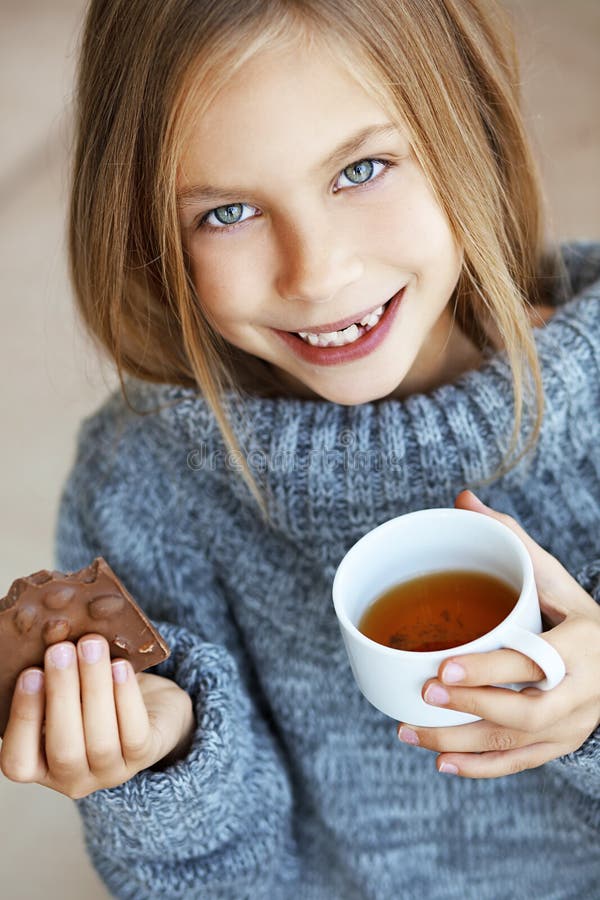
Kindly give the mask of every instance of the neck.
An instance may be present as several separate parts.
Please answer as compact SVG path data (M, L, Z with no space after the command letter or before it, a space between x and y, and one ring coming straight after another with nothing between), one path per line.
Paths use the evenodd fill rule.
M452 383L464 372L479 368L483 360L482 352L461 329L455 320L449 304L441 315L429 334L426 345L419 354L410 370L391 396L397 399L404 399L414 394L428 392L442 385Z

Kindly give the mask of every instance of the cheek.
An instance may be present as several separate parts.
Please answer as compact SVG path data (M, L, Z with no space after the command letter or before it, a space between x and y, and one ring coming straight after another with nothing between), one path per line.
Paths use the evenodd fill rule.
M411 163L385 205L371 221L369 232L381 246L386 246L395 256L396 261L415 273L432 270L444 278L453 273L459 274L461 254L453 236L448 222L418 165Z
M202 306L214 316L216 321L232 321L239 320L241 316L248 313L250 298L260 296L258 289L258 267L255 261L247 260L244 254L225 252L213 246L212 252L192 253L191 276ZM219 238L224 244L228 238Z

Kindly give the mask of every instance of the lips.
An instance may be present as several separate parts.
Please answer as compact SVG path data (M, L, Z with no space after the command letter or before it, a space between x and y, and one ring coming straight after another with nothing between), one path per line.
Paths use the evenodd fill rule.
M327 366L352 362L365 356L374 351L382 342L390 331L397 311L406 290L406 286L386 302L384 311L378 323L370 330L366 332L353 342L340 346L319 347L310 345L300 338L296 333L272 329L293 353L304 361L314 365ZM356 321L356 316L331 325L321 326L311 330L315 333L340 330ZM360 314L360 319L378 307L374 306Z

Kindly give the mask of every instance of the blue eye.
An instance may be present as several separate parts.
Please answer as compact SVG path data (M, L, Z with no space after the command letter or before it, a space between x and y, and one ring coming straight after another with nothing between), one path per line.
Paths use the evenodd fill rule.
M214 232L227 232L234 229L240 224L250 218L262 215L255 207L242 203L232 203L214 209L202 216L197 225L198 230L204 229ZM336 180L336 190L359 187L373 181L386 170L394 166L394 163L380 159L366 158L349 165L342 170ZM347 179L347 184L339 184L341 178Z
M200 221L199 227L205 224L210 228L217 230L226 230L228 226L234 226L245 220L248 216L243 216L243 211L245 206L248 210L255 210L255 208L244 204L239 203L218 207L208 212ZM214 217L214 221L209 221L210 217Z
M355 187L368 183L378 177L382 172L390 167L392 163L383 160L367 158L350 165L344 168L337 179L346 178L350 186ZM341 184L340 187L345 188L349 185Z

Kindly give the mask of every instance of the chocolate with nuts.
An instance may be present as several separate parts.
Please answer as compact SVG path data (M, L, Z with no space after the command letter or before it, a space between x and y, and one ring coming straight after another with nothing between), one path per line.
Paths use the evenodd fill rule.
M43 570L14 581L6 597L0 599L0 738L4 732L9 716L12 698L17 679L22 670L31 666L43 668L45 651L49 645L66 640L76 643L79 638L88 633L98 633L108 640L111 658L128 659L136 673L156 665L170 656L170 650L152 624L103 558L98 556L89 566L72 573Z

